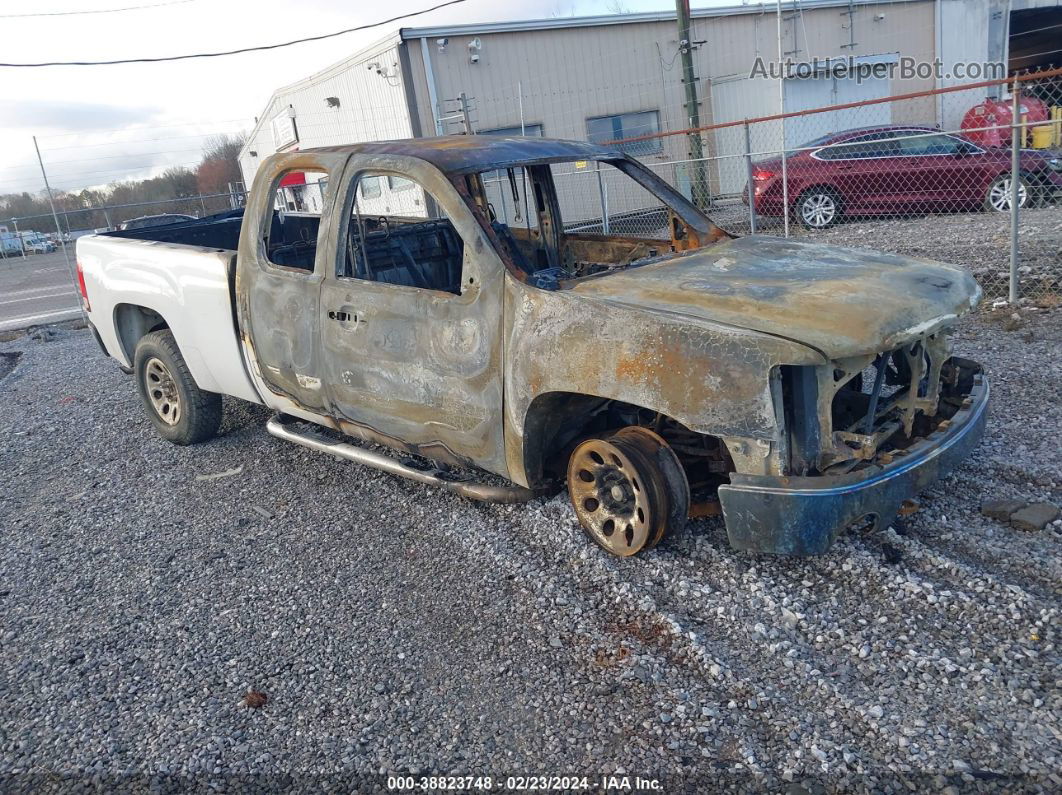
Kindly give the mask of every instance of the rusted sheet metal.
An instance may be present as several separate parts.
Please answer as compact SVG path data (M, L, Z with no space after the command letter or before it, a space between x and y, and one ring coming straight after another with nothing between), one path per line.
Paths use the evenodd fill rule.
M250 192L241 230L236 278L236 298L239 326L248 368L259 387L266 386L270 392L287 396L309 409L323 412L327 409L319 373L320 346L318 293L325 273L319 268L312 272L268 264L265 247L272 218L273 184L279 182L285 172L296 170L326 173L329 177L318 237L327 243L318 249L318 258L335 252L334 238L330 233L333 215L329 210L334 200L337 182L348 157L341 153L295 153L266 159L256 176L255 189Z
M642 408L723 443L738 475L776 478L790 471L792 441L787 433L781 372L816 367L809 384L820 386L801 422L819 425L821 439L831 440L831 406L839 370L847 380L882 352L904 348L910 370L922 374L921 344L929 350L929 377L938 378L945 343L933 335L975 304L980 292L967 272L949 265L769 237L731 238L642 165L619 152L585 143L536 139L456 136L325 148L269 158L258 173L241 238L237 286L240 326L249 367L268 405L279 411L324 424L346 434L450 463L472 464L531 488L542 486L544 458L568 427L587 421L610 402ZM576 159L606 160L671 205L671 241L564 234L564 245L546 246L548 258L609 263L609 271L562 281L557 290L533 287L489 219L476 171ZM343 232L357 175L363 172L406 176L428 189L464 242L460 294L336 276L348 242ZM329 177L313 272L282 268L267 262L264 242L272 216L270 185L292 167L326 172ZM906 397L904 424L909 433L914 411L932 412L939 396L933 391ZM658 259L628 267L660 247ZM550 175L545 167L529 169L532 177ZM509 234L516 247L526 238Z
M883 530L901 510L906 500L956 468L971 452L983 436L987 415L989 384L979 373L974 378L974 387L969 398L950 423L941 423L935 431L906 450L904 455L883 465L872 466L858 472L826 479L821 477L775 477L734 474L729 485L720 486L719 491L730 544L736 548L751 552L793 555L815 555L824 553L838 534L853 523L866 517L872 518L876 530ZM963 366L978 367L972 363L964 362Z
M423 160L392 153L369 156L337 148L331 151L314 150L268 160L245 216L237 284L244 344L255 373L271 407L308 419L307 410L319 422L353 436L456 465L472 464L506 477L502 427L502 294L505 269L479 222L447 176ZM330 207L346 208L356 173L363 171L400 174L416 181L433 195L465 242L461 294L334 277L344 241L339 239L343 211L330 212ZM271 193L267 187L294 167L330 175L313 273L269 263L264 246L273 209L264 205ZM326 317L330 309L358 319L340 324Z
M492 169L568 160L624 159L625 155L618 149L579 141L513 136L451 136L371 142L303 150L308 153L330 153L412 157L422 160L451 175L476 172Z
M618 304L677 313L797 340L835 358L892 349L954 321L979 301L980 291L972 276L962 268L935 262L766 236L753 236L722 241L715 245L603 278L586 280L573 289L576 293Z
M535 457L525 449L526 423L535 403L554 392L610 398L657 411L698 432L743 440L728 449L752 471L773 472L778 466L780 431L770 384L770 373L777 364L825 364L823 357L807 346L757 332L715 323L705 318L653 306L595 300L578 289L545 292L510 280L507 284L506 307L507 326L505 391L507 456L511 478L524 485L535 475L525 470L526 459ZM624 276L616 273L601 282Z

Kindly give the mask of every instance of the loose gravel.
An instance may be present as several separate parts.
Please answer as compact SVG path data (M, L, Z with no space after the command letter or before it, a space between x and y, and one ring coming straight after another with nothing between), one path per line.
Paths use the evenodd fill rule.
M829 244L883 251L908 256L956 263L970 269L989 297L1006 296L1009 279L1010 245L1010 217L1006 214L982 212L846 220L824 230L807 230L794 220L789 226L793 236ZM1021 211L1019 223L1019 276L1021 295L1038 298L1052 295L1055 299L1062 288L1062 207L1049 206ZM724 204L709 214L724 228L743 234L748 232L748 207L742 204ZM759 218L758 232L780 236L783 230L782 218Z
M995 402L987 440L960 471L922 496L922 511L881 535L855 530L819 559L752 557L729 549L720 520L699 520L643 558L614 560L585 541L564 494L520 506L482 505L290 445L264 433L265 410L228 400L221 438L193 448L174 447L153 433L132 385L81 330L0 343L0 352L23 354L0 382L0 528L0 785L7 791L69 788L87 782L99 788L360 789L383 786L380 773L539 774L655 776L667 791L766 790L777 792L1060 791L1062 752L1059 637L1062 521L1038 532L1022 532L980 515L983 499L1062 500L1062 402L1062 312L1025 312L1019 328L1009 332L990 314L967 319L956 337L958 351L988 363Z

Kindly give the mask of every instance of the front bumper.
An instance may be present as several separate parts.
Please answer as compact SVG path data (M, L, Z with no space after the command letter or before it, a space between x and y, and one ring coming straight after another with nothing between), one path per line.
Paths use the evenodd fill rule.
M977 374L969 397L943 430L939 429L910 447L887 466L873 466L849 475L808 477L779 477L733 474L729 485L720 486L718 490L730 542L733 547L750 552L792 555L815 555L825 553L838 534L853 523L868 515L873 517L877 529L883 529L893 520L904 501L948 474L966 458L982 438L987 417L989 383L983 374Z

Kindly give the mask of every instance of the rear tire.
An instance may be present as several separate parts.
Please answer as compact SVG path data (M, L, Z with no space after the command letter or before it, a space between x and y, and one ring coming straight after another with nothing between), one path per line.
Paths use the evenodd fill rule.
M205 441L215 436L220 425L222 416L222 401L220 395L200 389L192 376L171 332L166 329L146 334L137 344L134 357L134 371L140 396L148 415L161 436L174 444L189 445Z
M797 217L804 227L810 229L824 229L838 222L842 214L842 203L839 194L831 188L825 187L809 188L799 196L795 208Z

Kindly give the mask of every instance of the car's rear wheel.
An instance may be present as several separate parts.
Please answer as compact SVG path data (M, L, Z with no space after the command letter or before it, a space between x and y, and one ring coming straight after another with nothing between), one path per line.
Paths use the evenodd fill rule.
M613 555L627 557L653 547L669 532L677 532L684 525L689 509L689 487L677 456L658 434L643 428L632 426L607 436L587 439L575 448L570 457L567 478L570 498L581 525L591 540Z
M1012 184L1011 173L999 175L989 186L984 201L984 208L989 211L1000 212L1009 212L1011 208L1012 196ZM1031 183L1027 176L1020 173L1018 187L1018 209L1025 208L1031 203L1034 191Z
M200 389L191 374L170 331L165 329L147 334L137 344L134 357L134 370L139 394L150 418L160 434L174 444L189 445L204 441L216 435L222 416L222 401L220 395Z
M833 189L823 187L807 189L798 199L796 205L796 214L802 225L810 229L824 229L834 224L840 219L842 212L842 205L840 197Z

